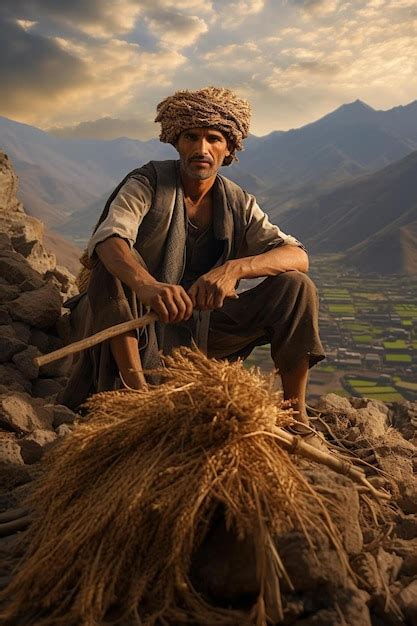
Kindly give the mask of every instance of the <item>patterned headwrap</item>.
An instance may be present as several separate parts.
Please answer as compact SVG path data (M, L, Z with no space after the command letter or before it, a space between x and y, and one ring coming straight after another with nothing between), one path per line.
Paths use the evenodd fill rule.
M167 143L175 144L181 132L190 128L212 127L222 132L228 138L231 157L226 158L224 164L228 165L236 158L234 154L236 150L243 150L243 140L248 136L251 111L251 107L247 101L238 97L229 89L210 86L206 88L194 91L185 90L179 91L163 100L157 107L157 115L154 122L161 122L160 141Z

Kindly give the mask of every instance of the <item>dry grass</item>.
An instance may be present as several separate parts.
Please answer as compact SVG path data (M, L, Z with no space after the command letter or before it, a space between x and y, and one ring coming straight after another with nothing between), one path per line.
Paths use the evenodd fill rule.
M4 625L33 624L40 626L96 626L110 623L140 625L196 623L200 625L267 624L265 595L272 576L277 584L286 574L272 541L273 534L293 527L302 528L307 537L312 528L325 532L339 552L343 567L347 563L323 500L306 481L293 460L270 434L293 419L290 410L282 408L281 398L258 374L244 369L241 363L230 364L207 359L201 354L185 349L166 360L165 383L146 392L121 391L96 394L88 403L89 415L85 422L49 454L44 472L29 504L37 512L31 528L26 557L6 592L8 603L0 621ZM188 575L193 554L201 544L219 503L224 507L227 525L240 537L249 536L255 539L259 598L249 613L211 607L193 588ZM277 585L275 596L278 614L282 616Z

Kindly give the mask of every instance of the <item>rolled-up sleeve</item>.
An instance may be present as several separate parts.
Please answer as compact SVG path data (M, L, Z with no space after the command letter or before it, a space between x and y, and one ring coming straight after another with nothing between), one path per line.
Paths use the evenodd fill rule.
M305 250L304 245L294 237L285 233L277 226L271 223L268 217L261 209L252 195L248 194L247 211L247 223L244 240L239 253L239 257L252 256L263 253L273 248L283 245L290 245L300 247Z
M96 245L110 237L118 236L126 240L132 248L136 240L139 226L149 209L152 203L154 192L147 178L143 176L136 176L131 178L123 185L110 205L108 213L106 217L96 230L88 243L88 256L93 257Z

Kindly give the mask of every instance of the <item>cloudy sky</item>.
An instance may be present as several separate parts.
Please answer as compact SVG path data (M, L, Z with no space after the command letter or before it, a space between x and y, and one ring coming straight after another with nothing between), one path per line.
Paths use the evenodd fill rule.
M417 0L93 0L0 0L0 115L43 128L62 128L64 133L80 136L109 138L122 135L143 139L158 135L153 121L155 106L163 98L177 89L202 87L211 84L231 87L251 101L254 110L252 132L258 135L299 126L314 120L340 105L358 98L378 109L385 109L417 99Z

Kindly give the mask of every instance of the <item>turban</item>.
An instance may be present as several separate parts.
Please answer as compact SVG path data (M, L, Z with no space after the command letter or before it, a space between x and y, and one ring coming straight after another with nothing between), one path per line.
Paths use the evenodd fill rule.
M226 88L210 87L194 91L185 90L178 91L173 95L168 97L158 104L155 122L161 122L160 141L167 143L175 144L181 132L190 128L212 127L222 132L228 139L233 157L235 150L241 150L243 146L242 141L248 136L251 111L251 107L247 101L238 97L230 90Z

